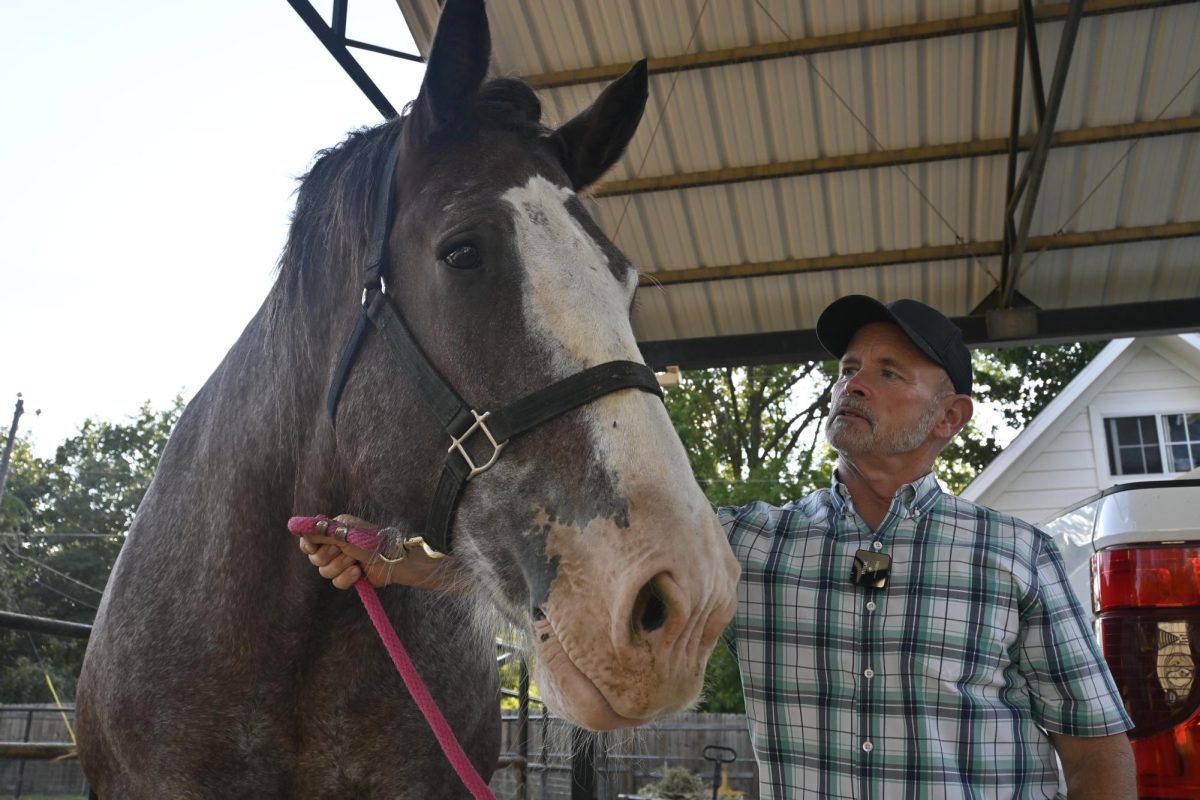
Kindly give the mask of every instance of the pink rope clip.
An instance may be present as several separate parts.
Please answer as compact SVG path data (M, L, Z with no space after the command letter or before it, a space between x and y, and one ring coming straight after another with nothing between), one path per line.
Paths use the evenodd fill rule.
M409 692L432 730L443 752L464 784L476 800L495 800L495 796L470 761L416 669L403 645L388 619L374 588L364 574L355 582L355 588L366 611ZM327 522L331 531L342 524L323 516L305 517L300 516L289 519L288 530L296 536L318 532L318 522ZM379 546L379 537L372 530L347 526L346 541L364 549L373 549Z

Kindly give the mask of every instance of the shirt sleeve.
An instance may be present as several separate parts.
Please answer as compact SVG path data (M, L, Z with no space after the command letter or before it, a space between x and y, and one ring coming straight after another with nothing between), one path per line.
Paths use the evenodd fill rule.
M1102 736L1120 733L1134 726L1123 707L1119 694L1082 609L1070 588L1062 560L1052 540L1040 532L1035 535L1034 578L1027 596L1029 601L1021 610L1023 633L1020 648L1020 667L1029 688L1032 714L1036 723L1049 732L1073 736Z

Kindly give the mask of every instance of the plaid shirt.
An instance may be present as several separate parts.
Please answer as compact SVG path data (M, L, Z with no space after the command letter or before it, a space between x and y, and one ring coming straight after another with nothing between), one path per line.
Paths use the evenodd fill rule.
M760 764L760 800L936 798L1054 798L1058 789L1055 753L1045 731L1077 736L1115 735L1132 727L1080 607L1070 591L1061 558L1048 535L1026 523L942 492L933 473L900 489L876 532L859 517L841 483L778 508L761 503L718 511L743 571L737 613L729 635L741 668L750 732ZM892 574L885 589L852 585L848 572L859 547L891 555Z

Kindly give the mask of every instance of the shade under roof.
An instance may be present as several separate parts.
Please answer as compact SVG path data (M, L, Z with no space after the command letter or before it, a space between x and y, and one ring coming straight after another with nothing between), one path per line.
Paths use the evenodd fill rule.
M886 301L913 296L957 319L973 344L1074 339L1135 333L1200 330L1200 2L1084 2L1021 263L1006 298L1002 265L1019 0L943 0L935 2L812 0L489 0L495 74L520 76L538 88L550 124L562 122L592 101L602 86L640 57L650 58L650 96L645 119L624 157L588 200L599 223L644 273L633 324L649 361L688 367L801 359L819 355L811 329L824 306L845 293L865 293ZM1068 3L1031 3L1044 88L1050 94L1060 43L1068 26ZM437 14L437 0L397 0L420 52L427 53ZM1018 175L1038 133L1031 70L1026 67L1020 101Z

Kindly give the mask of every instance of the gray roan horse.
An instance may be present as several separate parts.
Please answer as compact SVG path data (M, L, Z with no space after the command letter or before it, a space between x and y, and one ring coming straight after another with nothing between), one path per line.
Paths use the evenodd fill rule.
M418 533L425 523L450 441L378 330L364 337L331 424L324 399L358 316L378 194L391 192L386 293L438 372L477 410L494 409L606 361L641 361L629 320L637 272L589 218L575 193L595 182L620 156L638 124L648 92L644 63L611 84L590 107L555 131L543 128L535 93L516 80L484 81L491 45L481 0L447 0L418 98L404 117L358 133L320 156L302 185L277 281L258 313L181 418L111 576L89 645L77 695L79 750L85 772L102 800L213 798L458 798L466 794L392 668L353 592L337 592L310 566L285 528L289 515L345 512ZM453 558L469 592L448 595L392 586L381 593L393 623L477 770L491 776L499 750L498 683L493 640L498 619L522 629L537 656L535 679L554 712L593 730L632 726L692 704L701 689L705 661L733 611L738 570L658 395L630 388L609 392L513 439L493 468L467 483L452 519ZM383 174L394 144L400 153L394 172Z

